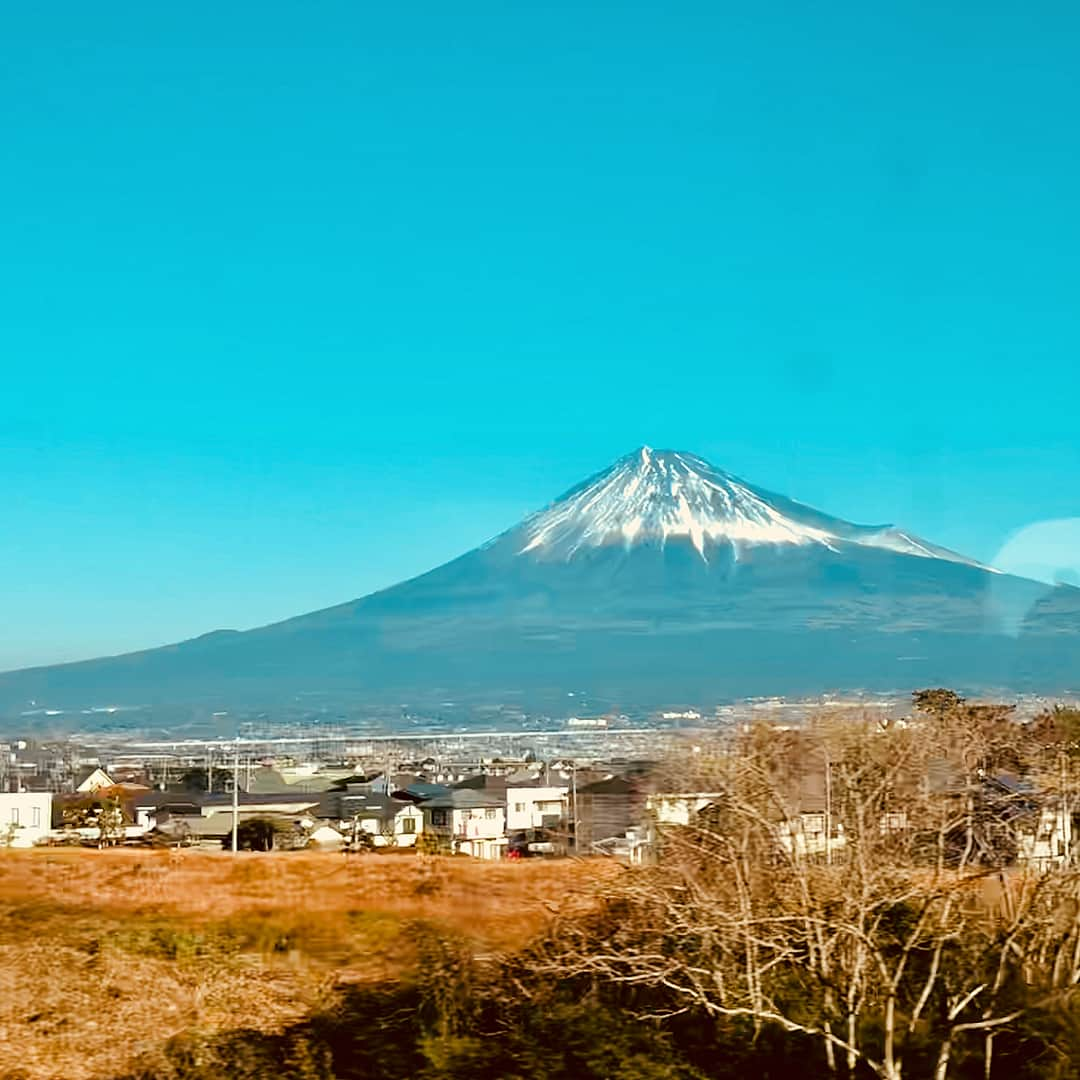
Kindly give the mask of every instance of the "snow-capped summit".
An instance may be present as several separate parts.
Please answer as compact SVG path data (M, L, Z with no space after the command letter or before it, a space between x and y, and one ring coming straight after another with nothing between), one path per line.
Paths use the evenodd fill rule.
M963 556L888 526L866 527L835 518L771 492L760 489L690 453L642 446L527 519L520 528L525 540L519 551L547 558L571 558L580 550L610 545L665 544L670 538L685 538L707 562L711 550L724 544L736 554L751 545L819 545L835 552L850 544L886 549L908 555L978 565Z
M314 692L345 708L416 702L432 715L490 719L495 702L549 717L564 714L570 692L597 708L696 706L750 696L815 695L847 686L885 692L951 684L969 692L1007 688L1047 694L1076 689L1080 651L1080 591L989 572L975 562L891 527L857 526L746 482L690 453L642 447L500 535L412 579L332 607L240 633L220 632L145 652L0 675L0 722L29 708L69 709L74 717L103 700L190 707L193 716L228 707L293 710Z

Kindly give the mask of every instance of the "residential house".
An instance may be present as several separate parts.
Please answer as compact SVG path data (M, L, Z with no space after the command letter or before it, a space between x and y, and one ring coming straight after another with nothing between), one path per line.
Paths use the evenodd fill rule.
M103 788L114 787L114 780L101 767L89 767L80 773L76 778L75 791L84 794L94 793Z
M1014 846L1017 861L1030 863L1040 870L1048 870L1054 866L1064 864L1076 858L1076 838L1080 833L1079 806L1069 803L1056 794L1039 793L1032 783L1007 773L983 776L980 791L979 807L992 810L999 821L1007 826L1012 835L1012 844L1004 845L1006 853Z
M674 825L689 826L696 815L722 797L720 792L692 792L690 793L656 793L648 796L646 802L647 808L653 821L660 825Z
M17 793L0 793L0 847L28 848L45 839L50 831L52 823L52 794L47 792L21 792Z
M338 829L325 822L315 822L307 834L307 846L321 850L337 850L343 847L347 842L346 836Z
M250 772L246 780L241 772L241 789L249 793L262 795L281 794L287 793L293 790L280 771L273 766L261 765ZM232 777L229 775L224 786L226 791L231 791ZM306 793L306 789L301 788L300 791Z
M424 831L447 852L465 854L484 859L496 859L504 854L507 844L505 833L506 813L504 800L468 788L451 790L443 795L436 796L421 803Z
M928 789L934 798L955 808L952 824L943 837L947 859L952 862L963 860L985 866L1005 866L1019 859L1028 859L1048 865L1048 860L1063 861L1071 844L1072 818L1063 816L1056 797L1038 792L1030 781L1008 773L989 774L981 769L969 774L958 761L938 760L932 763L927 778ZM969 824L968 809L973 812Z
M395 799L361 784L350 784L345 790L324 793L317 812L320 818L334 822L342 833L357 842L361 832L370 838L370 842L377 847L404 847L415 846L418 836L423 832L424 814L412 800Z
M300 815L277 812L256 812L245 810L237 812L236 821L239 846L243 849L267 851L276 848L294 849L306 846L308 840L318 827L316 820L305 814ZM231 848L234 819L232 811L214 810L207 815L173 816L158 824L157 831L160 836L184 845L213 848Z
M179 841L207 846L228 846L231 842L233 823L233 794L151 792L133 806L135 821L144 831L155 830L164 836ZM319 793L281 792L262 794L241 791L236 794L237 819L240 823L263 819L300 830L309 829L316 819L320 798Z
M627 829L625 835L606 838L595 842L592 849L595 853L609 856L631 865L645 865L655 862L656 846L652 828L644 826L634 826Z
M351 770L344 766L335 767L318 763L302 763L278 766L277 771L285 783L294 791L309 793L329 790L337 786L340 781L350 776Z
M646 815L648 781L646 777L614 775L585 785L578 784L571 811L576 827L572 829L575 849L580 854L590 853L599 842L617 837L623 837L631 827L641 824Z
M205 818L217 813L230 813L234 798L233 793L173 792L150 792L144 799L140 800L137 809L153 810L158 819L165 814L180 816L196 814ZM289 791L264 794L240 791L235 796L239 809L245 814L280 814L297 817L311 811L319 805L321 794Z
M54 823L58 829L52 839L79 840L85 843L96 843L100 846L118 844L144 836L150 830L151 824L136 819L136 805L153 792L141 785L127 784L114 784L97 787L85 792L75 792L57 796L54 800Z
M506 787L507 830L510 848L521 854L564 854L569 844L569 785L541 785L539 780Z
M542 786L538 783L506 788L507 830L511 832L540 829L559 829L564 828L567 816L570 789L569 784Z
M391 794L394 799L401 801L408 801L418 804L430 799L448 794L452 788L440 783L433 783L422 781L415 781L402 788L394 790Z

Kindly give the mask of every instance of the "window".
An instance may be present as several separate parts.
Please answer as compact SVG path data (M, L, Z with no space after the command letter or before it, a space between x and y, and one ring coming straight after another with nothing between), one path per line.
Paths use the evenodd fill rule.
M11 824L18 825L20 822L19 808L15 806L11 806L10 818Z
M416 822L414 818L410 817L405 817L401 823L401 832L404 834L414 834L416 831Z
M433 809L431 812L431 822L433 826L443 826L447 825L447 810Z
M32 825L36 828L41 826L41 808L35 805L32 809Z
M527 805L523 802L516 802L514 805L514 809L516 813L524 813Z
M493 809L487 809L485 812L485 818L489 820L494 820L496 816L496 811Z

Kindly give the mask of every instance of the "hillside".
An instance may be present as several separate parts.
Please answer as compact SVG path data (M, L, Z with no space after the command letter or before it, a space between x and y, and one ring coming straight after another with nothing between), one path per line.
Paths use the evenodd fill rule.
M29 710L129 705L275 708L306 699L345 704L514 701L531 710L564 708L567 690L585 691L598 707L711 701L772 694L817 694L838 688L906 691L922 685L953 685L969 691L1004 690L1061 693L1080 687L1080 590L1010 577L897 527L856 525L754 486L690 454L641 448L477 549L398 586L324 610L245 632L218 631L184 643L128 655L0 675L0 714L19 715Z

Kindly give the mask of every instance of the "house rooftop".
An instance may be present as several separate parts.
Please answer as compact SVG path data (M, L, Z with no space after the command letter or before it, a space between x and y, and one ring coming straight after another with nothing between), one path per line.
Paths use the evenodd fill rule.
M364 791L350 792L326 792L321 798L317 812L319 817L345 819L357 816L376 817L383 820L395 817L403 809L416 804L410 800L398 800L379 792Z
M424 801L448 793L451 789L445 785L425 782L415 782L398 791L392 793L395 798L416 802Z
M471 789L456 788L421 802L422 807L426 809L460 809L505 807L505 799Z
M230 792L225 793L149 791L137 799L140 806L164 806L184 804L199 807L231 807L234 795ZM238 806L286 806L307 807L315 805L319 800L319 794L290 791L263 794L241 791L237 793Z
M231 834L233 825L233 814L221 811L205 817L200 815L188 816L174 816L168 821L158 826L158 831L171 836L188 836L211 839L216 838L226 838ZM270 819L285 825L294 825L294 819L289 815L249 811L238 813L238 823L242 824L248 821Z
M640 793L640 787L623 777L617 775L582 786L578 788L578 795L631 795Z
M504 796L508 785L507 777L483 773L477 773L462 780L452 785L454 790L472 790L481 791L493 796Z

